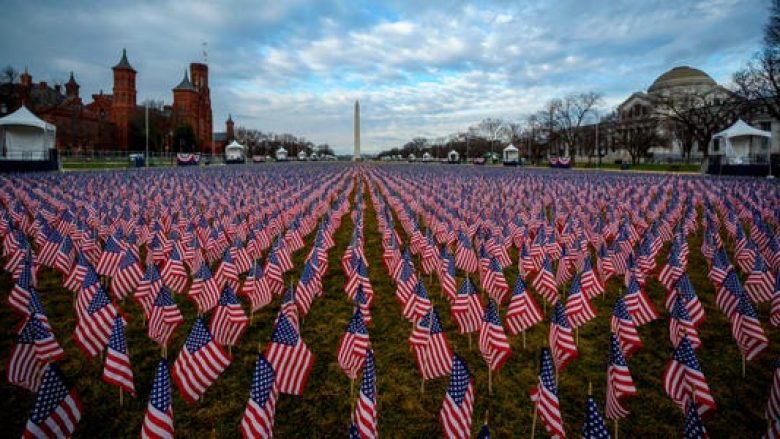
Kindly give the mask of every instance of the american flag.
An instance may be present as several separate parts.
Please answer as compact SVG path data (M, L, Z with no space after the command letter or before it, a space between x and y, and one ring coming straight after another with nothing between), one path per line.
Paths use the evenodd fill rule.
M780 421L780 358L778 358L774 364L773 378L769 396L766 406L765 413L767 419L775 421Z
M337 356L339 365L346 374L352 379L356 379L365 359L365 354L370 344L369 335L362 314L359 309L356 309L348 324L340 342Z
M424 380L428 380L444 376L450 373L452 352L443 329L440 318L436 310L431 307L428 312L416 324L409 338L409 343L415 353L416 363Z
M574 339L573 331L564 310L562 303L560 301L555 303L553 314L550 326L548 341L557 371L561 371L573 360L579 355Z
M628 416L629 412L622 406L621 399L627 396L635 396L637 392L625 358L615 333L610 333L610 340L609 361L607 371L606 401L607 399L605 414L608 419L619 419Z
M757 254L751 271L749 272L744 284L745 291L753 303L762 303L771 301L773 293L775 279L768 266L761 254Z
M539 415L547 430L550 437L565 437L556 386L553 362L549 348L542 348L541 353L540 371L537 386L529 392L537 414Z
M451 313L461 334L475 332L479 329L484 311L483 306L474 284L467 276L461 285L457 295L451 306Z
M580 285L580 280L579 276L575 276L571 284L565 307L565 312L572 327L576 328L585 324L596 317L596 314L588 299L581 290Z
M583 262L580 274L581 289L588 299L592 299L600 294L604 293L604 286L599 278L593 269L591 261L589 256L586 256Z
M684 430L683 435L684 439L708 439L709 437L699 415L699 410L697 410L695 403L690 403L686 415L684 423Z
M457 291L455 281L456 271L456 267L454 259L447 251L446 246L442 246L441 266L438 271L438 275L441 286L443 292L450 302L456 299Z
M87 271L80 289L77 294L75 304L75 308L77 320L83 319L87 313L87 310L93 298L99 289L104 289L99 279L98 275L90 265Z
M732 270L727 275L723 283L717 288L715 301L718 306L729 319L733 321L734 315L737 311L737 307L741 298L746 296L736 272Z
M277 373L277 383L282 393L297 395L302 395L309 373L314 361L314 357L299 335L296 328L285 315L280 313L273 333L271 342L268 347L265 354L269 362Z
M240 425L242 437L247 438L261 438L265 439L272 438L277 398L279 393L279 389L275 381L275 372L272 366L265 358L262 353L258 353L253 373L250 394Z
M646 293L636 279L630 279L625 295L623 299L627 308L631 315L636 326L642 326L659 318L659 316Z
M376 371L373 350L365 350L365 365L359 395L355 409L354 420L360 439L372 439L378 437L377 424L377 400L376 377Z
M232 346L237 344L249 324L249 319L240 304L232 288L226 284L217 304L217 307L210 321L210 330L216 342L223 346Z
M296 304L300 312L303 316L307 315L314 299L322 294L322 290L319 284L316 272L312 266L311 261L305 261L302 273L296 288Z
M422 279L418 279L417 283L412 294L403 309L403 315L406 319L414 322L422 318L428 313L431 308L431 302L426 290Z
M89 357L93 357L103 350L108 342L118 310L101 285L96 291L88 307L84 316L78 320L73 336L77 345L83 353Z
M134 299L144 311L145 316L148 318L151 312L158 293L163 286L163 283L158 270L154 264L150 263L147 267L145 274L137 286L136 291L133 297Z
M173 414L171 386L169 370L166 359L161 359L158 364L156 371L154 380L141 431L141 438L158 439L171 439L174 437Z
M153 305L148 324L147 334L149 338L162 346L167 346L170 338L177 328L183 324L184 320L181 313L167 288L163 286L158 293Z
M680 276L685 273L685 269L679 259L678 250L674 245L669 253L667 262L662 269L658 276L659 282L663 284L668 290L672 289Z
M41 372L46 364L62 359L65 354L50 329L40 321L40 314L35 313L29 316L23 324L16 339L16 343L12 351L8 365L7 374L8 381L13 384L18 385L34 392L38 390L40 384Z
M173 291L180 293L184 293L189 281L189 276L181 256L176 246L174 246L168 259L162 269L161 273L161 277L166 286Z
M29 304L31 292L34 286L34 282L32 274L32 262L23 262L21 276L16 280L8 298L8 302L11 308L22 316L29 314Z
M240 294L249 298L250 304L250 308L253 312L262 308L271 303L273 297L264 274L260 261L255 261L249 271L244 283L241 288Z
M199 399L207 389L229 365L232 359L213 338L202 317L198 317L195 322L173 366L173 378L183 397L188 403L193 403Z
M73 245L73 242L70 236L63 237L63 239L55 255L55 260L52 267L63 275L67 277L70 272L72 266L75 258L75 249Z
M586 403L586 409L585 420L582 427L582 437L589 439L609 439L611 437L605 425L602 417L592 396L588 395Z
M72 436L81 417L82 407L75 389L68 390L56 365L52 363L46 366L39 390L36 395L33 409L30 417L26 424L23 436L27 438L62 438Z
M229 252L226 250L218 268L214 276L215 281L220 290L226 285L229 285L234 291L238 289L240 285L239 274L238 270Z
M463 231L458 231L456 249L456 267L468 273L474 273L477 271L479 264L470 239L468 237Z
M411 263L402 258L399 265L399 272L395 282L397 283L395 297L404 307L414 294L414 290L417 284L417 276Z
M732 335L735 340L744 358L749 361L755 358L768 347L769 341L762 328L757 315L748 297L743 294L740 298L734 314L731 320L732 326Z
M240 238L236 237L228 250L234 262L239 273L246 273L252 265L252 261Z
M538 305L531 295L527 291L526 284L521 275L519 274L513 290L511 299L508 308L505 321L510 335L516 335L532 327L540 322L544 318Z
M716 287L720 287L722 283L726 280L728 274L734 270L724 248L722 246L715 254L713 258L712 264L708 273L708 278Z
M100 256L97 264L95 268L97 273L111 277L113 277L119 267L122 256L122 250L119 244L113 236L110 236Z
M483 316L479 332L479 345L480 351L488 366L493 371L498 371L511 354L511 349L499 317L497 304L494 300L489 299L487 307Z
M697 327L705 320L705 312L699 299L687 274L685 273L679 277L674 289L670 291L667 295L665 303L666 308L671 312L675 304L677 296L681 298L692 322Z
M474 380L465 362L458 354L453 354L452 359L452 371L440 414L440 421L445 438L469 438L471 434L471 427L473 416L474 390Z
M114 296L121 300L126 297L134 291L144 275L142 267L130 249L125 251L119 264L119 268L113 276L110 288Z
M684 337L674 351L673 357L666 367L663 377L664 389L676 405L683 411L691 401L691 396L693 395L701 416L716 407L705 378L693 349L687 338Z
M355 295L354 303L356 308L362 313L363 319L366 325L370 325L372 321L372 317L369 305L368 299L363 291L363 287L364 286L360 285Z
M135 391L133 381L133 375L131 367L125 331L125 322L121 315L117 314L115 318L113 328L109 340L105 363L102 376L104 381L117 386L135 396Z
M558 300L558 296L557 285L555 281L555 277L552 271L552 264L549 257L545 256L542 266L533 283L534 289L544 298L551 303L556 303Z
M367 298L369 300L369 304L373 304L374 295L366 265L362 259L359 259L353 270L351 272L348 277L349 277L345 290L350 300L354 300L354 298L358 285L362 285Z
M212 309L216 306L220 296L220 289L216 280L212 275L211 271L205 261L196 272L190 289L188 293L188 298L195 302L199 314L205 313Z
M770 320L770 324L774 326L780 326L780 270L779 268L776 274L774 290L771 305Z
M484 289L493 300L500 304L502 303L506 295L509 291L509 287L502 271L502 269L498 261L495 257L492 257L483 274L483 279Z
M618 340L624 355L628 358L642 346L642 342L639 336L636 325L622 297L619 297L614 304L611 320L611 330Z

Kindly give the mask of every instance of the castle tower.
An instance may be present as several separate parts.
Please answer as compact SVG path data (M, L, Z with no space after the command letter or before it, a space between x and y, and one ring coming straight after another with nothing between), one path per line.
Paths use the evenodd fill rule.
M112 118L117 127L117 139L118 147L123 150L127 150L129 145L129 127L130 121L136 108L136 87L135 82L136 72L127 60L126 49L123 49L122 57L117 65L112 68L114 78L112 106Z
M24 87L29 89L32 85L32 77L28 72L26 65L25 67L25 71L20 76L20 84Z
M65 84L66 92L66 96L70 98L79 99L79 90L80 86L75 80L73 72L71 70L69 81Z
M197 93L197 113L193 127L200 144L202 152L218 153L214 148L212 136L213 132L212 113L210 99L210 91L208 81L208 65L201 63L190 63L190 70L192 83Z
M189 124L192 128L198 141L200 142L200 138L197 125L198 109L198 94L195 86L190 82L187 70L185 70L183 79L173 90L173 121L174 127L185 124ZM173 145L173 149L177 151L186 145Z
M359 100L356 100L354 108L354 146L353 161L357 161L361 160L360 143L360 109Z
M226 122L226 140L229 142L235 139L234 131L234 123L232 119L232 115L229 114L229 116Z

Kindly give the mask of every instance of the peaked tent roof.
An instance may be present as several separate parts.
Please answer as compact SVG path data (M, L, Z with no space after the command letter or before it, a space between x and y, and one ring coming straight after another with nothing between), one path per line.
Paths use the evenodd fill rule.
M713 138L731 138L743 136L758 136L770 138L771 134L770 132L761 130L753 127L746 123L739 118L732 126L720 132L713 135Z
M502 150L505 152L508 151L519 151L512 143Z
M0 119L0 126L17 125L37 127L46 130L56 130L55 126L39 118L23 105L16 111Z
M237 147L243 149L245 148L245 146L239 143L234 139L230 144L225 147L225 149L231 148L235 148Z

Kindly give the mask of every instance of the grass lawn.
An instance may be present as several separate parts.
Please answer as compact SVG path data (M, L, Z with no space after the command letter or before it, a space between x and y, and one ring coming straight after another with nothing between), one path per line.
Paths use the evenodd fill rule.
M420 438L441 437L438 415L447 385L447 377L426 383L422 392L420 376L407 341L412 325L401 318L401 309L394 296L395 289L381 262L382 248L375 215L366 191L365 250L376 301L372 310L373 322L369 329L377 365L379 436ZM303 338L316 357L303 397L279 396L274 433L278 437L345 437L356 395L350 396L350 381L338 366L336 355L339 341L353 310L344 292L346 280L339 263L355 226L346 214L335 236L336 246L329 251L329 269L323 279L325 296L314 301L310 313L301 324ZM129 318L127 337L138 397L125 397L121 408L117 388L101 381L102 361L98 358L87 361L71 339L75 324L72 293L62 288L60 275L46 268L39 277L39 291L57 338L67 354L60 367L69 384L75 386L84 405L83 416L74 437L135 437L139 434L160 350L147 336L141 310L130 298L120 305ZM747 375L743 378L739 351L731 336L729 320L715 307L713 287L706 278L707 265L699 251L701 235L690 237L689 275L708 315L698 330L703 343L697 354L719 409L705 424L712 437L759 437L767 426L763 413L770 386L774 362L780 352L775 342L756 360L747 365ZM458 334L437 281L425 283L454 351L462 353L477 382L473 429L475 435L487 413L494 437L529 437L533 411L527 392L537 383L539 348L546 346L551 308L546 306L546 320L528 331L524 348L522 336L510 338L513 354L498 374L493 375L493 396L488 395L488 370L477 349L477 333L470 337ZM272 323L281 303L278 298L253 316L253 323L232 353L233 363L195 405L188 405L173 386L174 424L177 437L236 437L249 392L253 366L258 347L264 350L270 339ZM665 289L652 279L647 290L662 318L639 329L644 346L628 361L639 395L625 400L625 406L633 413L620 423L620 435L627 437L681 437L684 416L662 389L662 373L673 351L668 335L668 314L663 305ZM606 295L593 300L598 317L579 330L579 357L560 375L559 392L565 428L570 435L578 436L584 417L585 399L589 382L598 403L603 411L611 309L623 278L610 280ZM3 380L0 384L0 420L10 436L20 436L33 405L34 395ZM194 305L180 294L175 299L186 320L171 342L168 359L172 364L197 314ZM21 319L6 306L0 306L0 325L9 328L0 335L0 352L8 359L14 342L14 328ZM770 340L776 341L780 332L768 326L768 304L756 308ZM294 255L297 277L315 234L307 236L306 247ZM10 275L0 274L0 290L11 291ZM516 264L505 271L511 286L517 276ZM537 437L544 437L542 424L537 423ZM3 361L0 371L5 374L8 361ZM667 258L664 250L658 260Z

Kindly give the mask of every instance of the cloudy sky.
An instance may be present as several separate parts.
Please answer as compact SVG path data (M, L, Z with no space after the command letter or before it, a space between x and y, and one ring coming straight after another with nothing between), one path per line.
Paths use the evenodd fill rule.
M207 42L215 130L221 130L229 112L237 124L274 132L290 132L318 143L327 142L339 152L351 151L353 102L361 99L364 151L374 151L401 144L415 136L436 137L460 131L486 117L518 119L541 108L546 100L573 92L596 90L605 95L605 112L636 90L646 89L657 76L675 65L689 65L703 69L719 82L726 82L759 46L769 0L621 0L503 1L485 2L405 0L375 1L274 0L270 1L66 1L4 0L0 17L0 64L23 70L26 65L34 80L65 81L70 71L74 71L84 97L112 87L111 69L126 46L130 62L137 71L138 99L172 100L171 89L180 81L188 62L203 60L203 42Z

